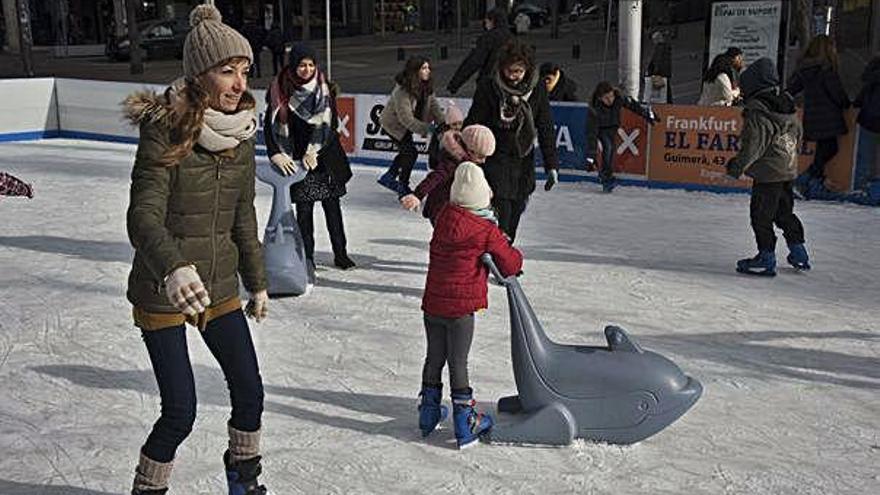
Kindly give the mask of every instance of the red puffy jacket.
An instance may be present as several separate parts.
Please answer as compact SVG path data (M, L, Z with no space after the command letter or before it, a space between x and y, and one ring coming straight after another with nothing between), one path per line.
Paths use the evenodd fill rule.
M433 316L449 318L458 318L488 307L487 291L488 269L479 258L484 253L490 253L503 276L509 276L518 273L522 266L522 254L510 245L500 229L495 224L453 204L446 204L437 216L430 246L430 259L422 307L424 312Z

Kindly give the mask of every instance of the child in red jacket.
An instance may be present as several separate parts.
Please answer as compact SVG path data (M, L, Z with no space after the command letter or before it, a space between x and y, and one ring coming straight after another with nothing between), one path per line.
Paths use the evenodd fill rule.
M445 409L440 406L442 389L441 376L444 365L448 362L456 441L460 449L470 446L492 427L493 421L490 415L477 412L468 379L467 360L473 336L474 324L474 312L487 308L488 270L479 257L484 253L490 253L504 277L518 273L522 266L522 254L511 246L499 227L490 205L492 192L481 168L472 162L463 162L456 168L450 192L450 203L444 206L437 216L430 246L430 258L422 307L427 338L427 351L422 377L421 401L419 407L419 425L424 436L430 434L445 416Z

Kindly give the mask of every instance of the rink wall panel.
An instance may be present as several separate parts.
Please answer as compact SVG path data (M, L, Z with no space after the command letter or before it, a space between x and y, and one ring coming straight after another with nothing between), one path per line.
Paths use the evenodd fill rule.
M55 89L55 80L51 78L42 78L38 79L0 79L0 94L5 95L0 100L0 141L30 140L54 137L58 137L59 125Z
M748 190L749 180L734 181L724 175L724 164L738 149L737 134L743 122L737 109L658 104L655 108L659 120L653 125L625 109L615 145L615 171L625 184L722 192L740 192ZM129 95L138 91L165 91L166 85L47 78L0 80L0 87L8 97L0 102L0 141L37 139L54 137L136 143L138 130L124 120L121 103ZM379 125L379 117L387 101L387 95L359 94L340 96L337 101L340 139L352 162L375 166L387 166L398 152L396 145ZM553 103L554 133L563 181L596 181L595 171L585 168L586 131L589 112L586 103ZM868 156L855 130L857 126L851 125L852 133L841 138L841 151L828 168L829 186L838 191L851 189L856 155ZM257 154L266 156L262 125L266 107L264 90L253 90L258 116ZM427 138L415 137L416 145L420 152L417 167L424 169L427 161ZM466 114L472 102L462 98L439 98L441 106L456 105ZM802 149L800 167L805 169L812 160L812 143ZM539 180L544 175L540 150L536 150ZM728 123L728 128L718 128L719 123ZM855 113L847 115L852 122Z

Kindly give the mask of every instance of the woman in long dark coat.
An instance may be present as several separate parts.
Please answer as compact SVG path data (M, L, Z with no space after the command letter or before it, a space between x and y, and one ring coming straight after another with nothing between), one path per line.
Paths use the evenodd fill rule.
M793 97L803 93L804 111L804 140L816 142L815 158L806 174L797 180L799 188L808 197L811 190L824 188L825 167L839 152L838 137L847 133L847 126L843 112L851 106L850 100L844 89L838 70L838 57L833 39L825 35L817 35L810 43L798 67L788 82L788 91Z
M324 75L317 67L317 54L306 44L298 44L291 50L289 62L272 82L268 95L268 105L264 125L264 132L268 154L272 163L286 174L296 172L295 160L301 160L301 165L309 169L305 179L291 186L291 197L296 209L296 217L304 241L307 258L314 264L314 232L313 213L315 201L322 203L334 255L334 264L343 270L353 268L356 264L348 257L340 199L346 192L345 185L352 175L348 159L340 143L336 129L338 122L335 97Z
M554 126L548 98L544 84L539 84L539 74L535 66L531 48L515 39L505 44L499 53L498 62L491 78L481 80L478 84L465 125L480 124L492 130L496 140L495 153L487 159L484 165L485 174L493 192L492 204L497 213L500 227L513 241L529 197L536 187L534 142L537 137L543 158L545 171L549 174L544 190L550 190L558 180L558 157L556 149Z

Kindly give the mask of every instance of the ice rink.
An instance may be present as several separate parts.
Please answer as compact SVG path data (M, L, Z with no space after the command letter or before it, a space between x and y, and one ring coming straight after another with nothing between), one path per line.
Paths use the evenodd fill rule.
M415 408L425 343L420 300L425 277L430 226L420 215L401 210L392 194L375 184L378 168L357 167L343 204L350 251L359 268L346 272L334 269L321 211L316 211L318 285L308 297L271 301L269 321L252 325L266 391L262 480L274 494L450 493L631 494L877 494L880 484L880 208L802 201L795 206L805 225L814 271L801 274L786 266L784 240L778 244L779 275L773 279L737 275L734 261L755 252L748 216L748 196L622 187L605 196L594 183L565 183L547 194L539 186L523 219L517 243L526 256L522 285L553 340L603 345L602 327L612 322L625 328L643 347L665 354L706 388L695 407L667 429L635 446L621 447L580 442L564 449L486 445L457 452L450 424L425 443L419 435ZM128 493L138 451L159 411L158 393L147 356L124 295L132 253L124 227L134 146L84 141L51 141L0 144L0 169L35 185L35 199L0 198L0 495L96 495ZM194 431L178 452L170 494L225 494L222 459L229 408L225 382L195 329L189 332L200 410ZM516 391L510 365L507 302L502 288L490 288L490 309L479 315L469 370L478 401L491 408L496 398ZM270 210L271 190L258 185L257 210L263 226Z

